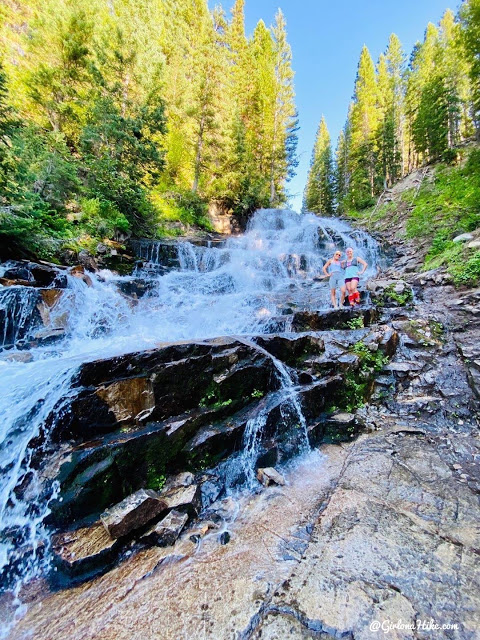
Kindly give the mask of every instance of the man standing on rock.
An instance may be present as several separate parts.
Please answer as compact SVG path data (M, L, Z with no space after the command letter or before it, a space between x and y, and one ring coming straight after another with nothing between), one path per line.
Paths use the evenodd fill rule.
M341 262L341 266L345 271L345 284L349 294L348 298L349 302L352 307L360 303L360 294L358 290L359 277L365 272L368 266L366 262L362 258L354 257L354 249L350 247L346 249L346 260ZM363 267L361 271L359 269L359 264Z
M337 309L337 301L336 292L338 288L340 291L340 307L343 307L346 289L345 284L345 276L343 268L341 265L341 259L342 253L339 251L335 251L333 257L328 260L323 267L323 271L326 276L330 276L329 285L330 285L331 299L333 307ZM330 266L330 271L327 270Z

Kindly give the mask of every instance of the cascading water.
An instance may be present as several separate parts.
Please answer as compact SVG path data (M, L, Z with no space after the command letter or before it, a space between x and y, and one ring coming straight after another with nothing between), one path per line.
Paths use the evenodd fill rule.
M0 347L7 345L13 345L21 339L27 337L38 325L41 319L35 313L38 300L38 293L36 289L22 286L13 286L0 290Z
M66 397L79 366L84 362L154 347L159 342L206 338L224 335L250 336L288 328L288 314L292 308L321 309L330 306L327 280L313 281L336 246L343 249L349 244L368 262L367 276L375 272L379 255L376 244L368 235L353 230L339 220L276 210L261 210L254 215L244 235L230 238L220 247L198 247L188 243L168 246L169 271L151 269L165 259L160 244L144 242L139 250L145 261L131 276L119 276L107 271L91 274L92 286L73 276L68 276L68 286L50 315L50 322L58 320L65 329L64 338L53 345L33 346L29 351L30 362L12 361L20 338L29 337L22 329L31 318L36 304L36 290L22 287L20 297L24 302L15 307L5 301L16 287L1 289L0 306L5 318L0 333L10 337L3 342L17 344L0 354L0 367L2 372L0 458L3 480L0 495L0 571L13 567L26 554L29 559L22 570L21 581L37 576L48 559L48 533L43 523L54 488L51 480L44 478L33 461L32 441L44 430L46 417ZM295 392L295 383L282 363L276 365L286 405L304 430L305 424ZM244 466L250 474L264 421L261 413L248 424L245 436Z
M224 466L225 484L230 488L238 485L238 479L244 477L244 481L242 485L251 490L256 486L256 462L260 454L262 435L269 415L271 403L279 402L281 411L285 420L296 421L299 428L297 432L296 445L298 453L309 449L307 426L297 394L295 374L289 371L285 364L273 356L267 351L258 345L252 340L242 339L245 344L254 347L272 360L280 387L279 391L274 394L270 403L265 403L255 416L248 420L243 436L241 450L239 455L231 457Z

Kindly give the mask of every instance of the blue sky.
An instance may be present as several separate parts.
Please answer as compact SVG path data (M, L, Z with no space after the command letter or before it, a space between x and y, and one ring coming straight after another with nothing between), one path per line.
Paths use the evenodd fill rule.
M247 35L252 33L259 19L263 19L267 26L272 25L278 6L282 9L287 21L288 39L292 48L295 77L296 99L300 120L298 152L300 159L297 175L289 184L289 192L295 196L291 202L292 208L300 210L302 195L308 170L316 130L322 114L325 115L334 146L345 121L348 105L352 94L358 61L363 44L367 45L374 60L385 50L390 34L394 32L398 35L408 56L417 40L421 40L428 22L437 23L446 9L450 8L456 13L460 0L389 0L246 0L245 14ZM222 6L229 12L234 0L224 0Z

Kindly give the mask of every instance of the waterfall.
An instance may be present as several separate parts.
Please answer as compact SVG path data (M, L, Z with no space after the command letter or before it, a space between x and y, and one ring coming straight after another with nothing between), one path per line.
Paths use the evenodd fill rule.
M227 462L226 476L230 486L235 485L239 476L244 475L245 479L245 486L249 489L253 489L257 484L255 472L256 464L260 451L263 432L270 412L270 403L265 403L255 416L248 420L243 437L240 455ZM274 394L272 400L279 403L284 412L291 412L293 420L298 421L299 433L296 445L299 454L310 449L306 421L298 398L296 385L295 372L291 372L286 365L257 344L254 340L242 339L241 341L248 346L252 346L270 359L273 363L280 387L279 391Z
M40 321L35 314L39 291L29 287L0 288L0 338L12 348L0 352L2 387L0 395L0 463L2 478L0 497L0 572L13 572L21 558L28 558L21 575L24 581L39 574L48 561L48 530L44 523L50 501L56 490L54 479L42 477L34 460L33 442L41 434L48 443L46 418L68 398L75 375L82 363L150 348L167 341L190 340L228 335L249 336L289 329L291 309L320 309L328 307L330 299L327 280L312 280L322 274L322 266L332 254L334 245L343 249L350 244L369 264L367 276L375 273L378 259L377 245L371 238L336 219L278 210L260 210L250 221L245 235L230 238L219 246L198 246L187 242L162 244L145 241L138 243L138 253L145 260L131 276L120 276L106 270L90 275L92 285L69 275L67 286L49 316L53 327L58 320L65 331L54 344L32 344L29 350L30 362L11 361L19 346L26 348L30 334ZM298 422L300 447L307 444L305 422L295 390L296 384L285 365L275 360L283 408L288 417ZM261 410L248 424L245 432L243 466L250 479L267 413Z

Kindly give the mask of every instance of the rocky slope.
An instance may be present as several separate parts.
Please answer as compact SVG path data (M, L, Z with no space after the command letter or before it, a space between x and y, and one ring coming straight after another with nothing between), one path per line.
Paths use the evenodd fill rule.
M380 319L363 314L371 329L355 328L356 320L332 314L298 314L291 326L303 333L284 342L272 336L255 345L221 341L169 347L131 358L93 364L79 379L69 419L56 436L65 478L63 499L55 512L58 523L90 516L79 508L86 473L97 488L110 482L118 501L137 487L125 482L141 464L155 437L177 433L171 459L155 470L166 475L183 470L190 442L217 457L225 454L244 430L252 394L257 391L275 397L275 381L268 353L296 367L301 382L311 442L321 446L284 469L286 485L269 487L234 499L212 492L205 509L193 517L173 545L157 546L128 538L106 543L104 529L85 524L95 551L65 538L57 540L60 574L83 553L90 557L109 547L101 574L64 589L45 583L32 584L22 599L30 602L26 613L11 633L12 638L137 638L374 638L383 637L402 638L476 638L480 627L478 500L480 481L477 407L480 394L480 350L477 344L480 291L455 291L443 273L419 274L415 254L399 255L379 282L369 284ZM390 355L370 391L371 401L352 416L319 416L333 393L317 388L320 381L361 383L347 374L360 368L351 347L361 341ZM193 378L175 401L167 405L162 368L185 366L203 358L200 370L221 386L214 402L187 417L177 413L187 398L193 408L201 401L207 378L196 388ZM288 437L284 448L272 445L274 465L288 458ZM121 451L128 464L114 463L116 478L111 480L112 451ZM235 420L228 425L221 416L226 406L237 411ZM326 444L330 434L343 431L342 444ZM242 368L245 387L228 384ZM192 468L196 483L206 482L201 469ZM131 441L148 442L147 448L127 449ZM76 501L69 501L70 488L77 486ZM9 601L3 600L4 615L11 611ZM94 406L97 420L85 419ZM113 501L109 494L100 509ZM168 499L168 485L161 491ZM360 428L359 438L350 436Z

